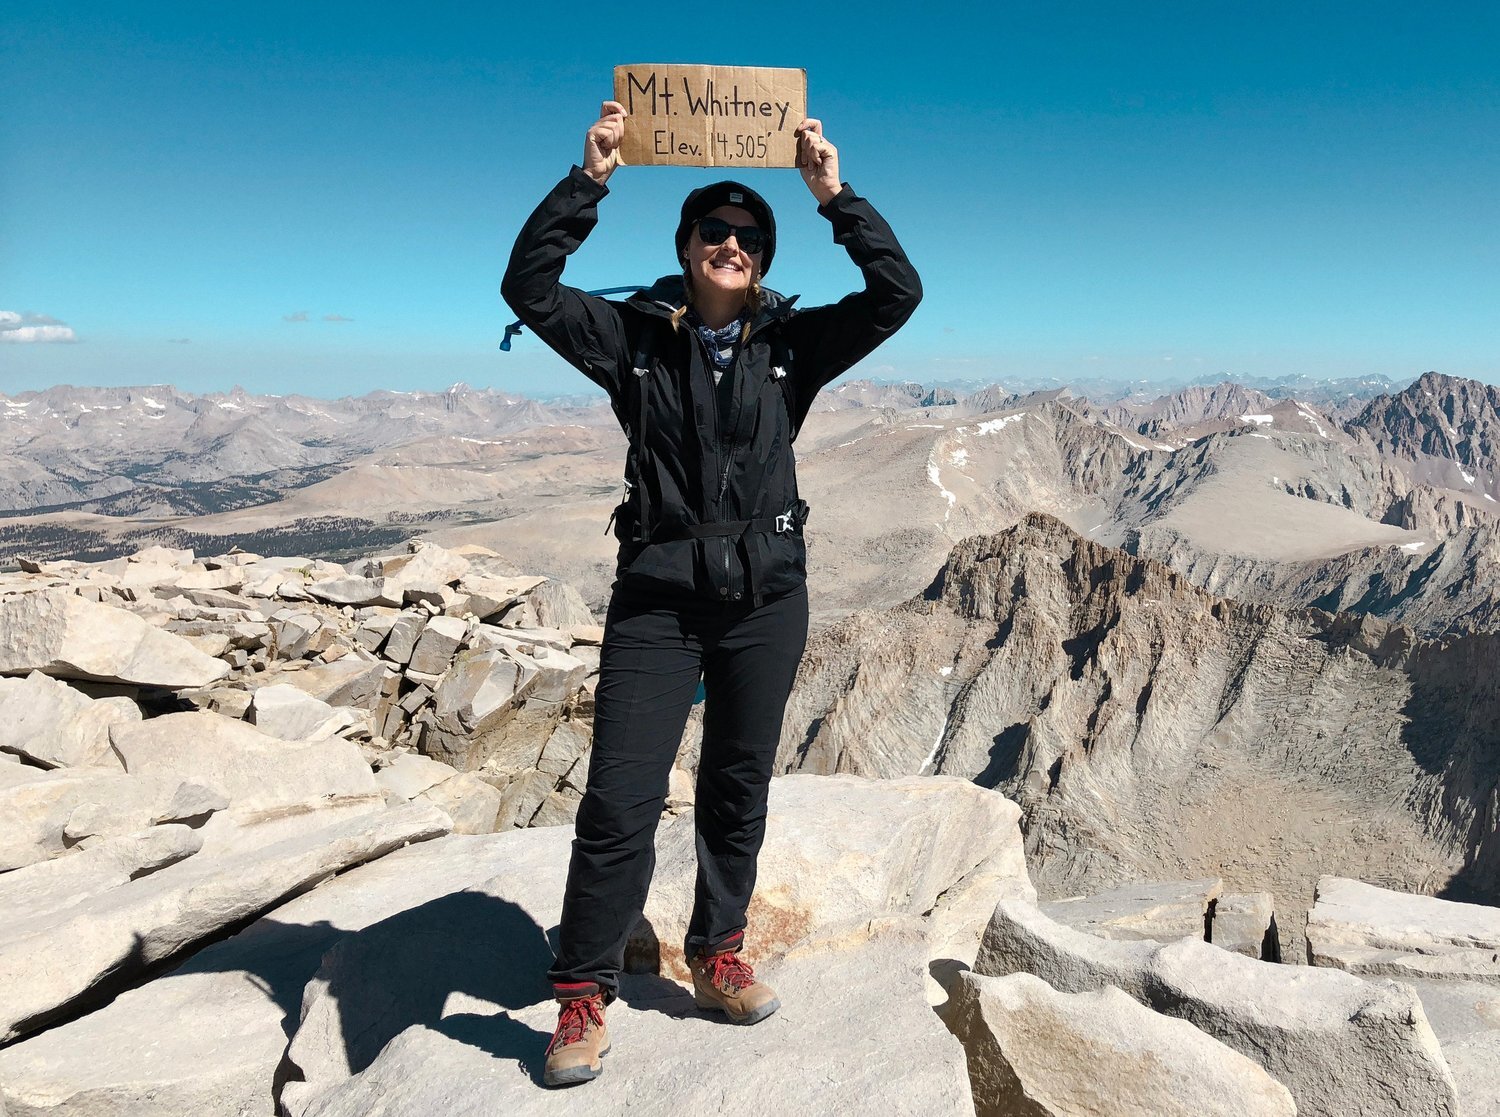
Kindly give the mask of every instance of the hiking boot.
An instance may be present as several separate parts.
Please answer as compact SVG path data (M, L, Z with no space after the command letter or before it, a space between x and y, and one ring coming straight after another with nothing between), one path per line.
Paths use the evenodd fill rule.
M688 964L693 977L695 1002L698 1008L723 1011L733 1023L747 1025L756 1023L772 1014L781 1006L772 988L756 979L752 967L738 958L738 947L692 958Z
M562 1086L590 1081L602 1074L602 1057L610 1050L610 1041L604 1019L604 998L601 992L585 995L559 995L560 1012L557 1026L546 1053L544 1083L548 1086Z

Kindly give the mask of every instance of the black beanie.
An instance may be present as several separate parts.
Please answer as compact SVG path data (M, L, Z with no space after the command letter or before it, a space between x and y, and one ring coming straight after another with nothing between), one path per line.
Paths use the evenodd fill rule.
M696 189L689 194L682 205L681 218L676 231L675 242L679 261L683 261L688 239L695 222L721 206L736 206L750 213L766 236L766 244L761 256L760 273L762 277L768 272L775 250L775 221L770 207L759 194L739 182L722 181Z

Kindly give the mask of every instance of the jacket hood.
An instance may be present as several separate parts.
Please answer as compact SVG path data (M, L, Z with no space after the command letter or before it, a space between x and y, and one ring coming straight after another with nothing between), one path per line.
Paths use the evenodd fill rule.
M644 312L659 315L669 315L685 303L684 284L682 274L662 276L648 288L639 291L626 300L626 304ZM775 290L762 286L763 304L758 320L765 320L782 316L794 306L799 296L784 296Z

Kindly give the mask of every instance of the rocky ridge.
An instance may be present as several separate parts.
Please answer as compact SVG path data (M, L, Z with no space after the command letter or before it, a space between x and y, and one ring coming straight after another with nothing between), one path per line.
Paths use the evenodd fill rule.
M1249 415L1269 414L1277 403L1264 393L1230 382L1218 385L1190 387L1159 397L1148 404L1131 401L1102 406L1099 411L1102 417L1115 424L1153 438L1174 434L1206 424L1231 424Z
M592 719L592 689L602 631L575 590L538 576L522 576L492 552L461 553L415 543L404 553L341 566L317 560L232 554L199 560L190 552L156 547L107 563L24 563L25 571L0 577L0 675L0 703L41 724L66 708L72 721L139 720L139 714L197 710L220 722L249 723L260 735L286 741L336 738L361 748L388 792L439 801L479 831L569 820L581 792ZM85 762L117 768L120 725L92 732L69 758L29 731L10 730L0 746L42 770Z
M1055 519L1034 513L1008 532L961 542L927 592L892 610L860 612L811 640L789 705L779 762L782 771L850 772L878 778L925 772L955 774L1001 790L1021 804L1034 878L1045 896L1065 896L1137 879L1222 876L1233 890L1310 904L1317 878L1335 872L1410 891L1500 897L1498 692L1481 662L1494 653L1494 636L1476 635L1435 642L1372 618L1249 604L1211 596L1161 564L1087 541ZM1301 955L1300 928L1281 927L1285 956Z

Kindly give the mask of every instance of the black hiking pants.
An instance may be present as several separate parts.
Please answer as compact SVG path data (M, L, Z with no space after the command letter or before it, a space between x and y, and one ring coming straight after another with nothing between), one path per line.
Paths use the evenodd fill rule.
M695 815L698 865L694 906L684 942L688 955L733 945L742 937L765 829L768 793L786 702L807 637L808 609L805 586L756 606L649 592L617 585L606 618L587 788L579 808L561 919L559 952L549 978L561 993L588 993L595 984L613 1000L627 941L641 914L655 864L654 835L664 805L670 772L701 677L705 689L704 734L697 780Z

